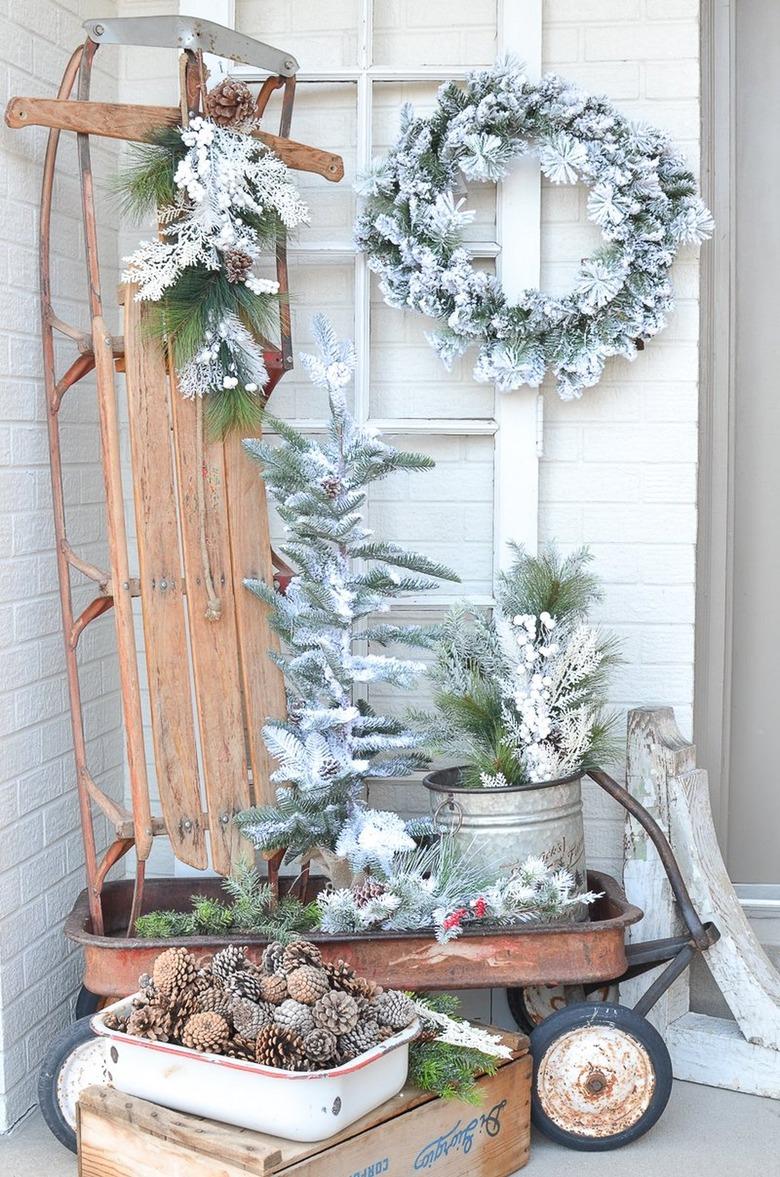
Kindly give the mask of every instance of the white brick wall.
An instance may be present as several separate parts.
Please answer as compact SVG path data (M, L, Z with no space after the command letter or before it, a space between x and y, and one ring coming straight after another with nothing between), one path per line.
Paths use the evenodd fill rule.
M3 1030L0 1070L0 1132L10 1126L34 1104L36 1076L41 1054L54 1033L72 1018L72 998L81 976L81 956L63 940L63 919L84 882L82 848L76 799L53 540L46 423L40 352L37 258L37 216L45 130L13 132L2 129L2 180L0 334L0 528L2 532L2 568L0 572L0 719L2 743L0 762L0 1022ZM112 11L111 1L85 4L75 0L28 0L11 8L11 20L3 19L0 53L3 104L11 94L53 95L70 52L81 40L80 22L88 16ZM106 563L94 388L86 382L67 395L62 412L66 497L76 507L70 536L87 560ZM82 639L83 689L86 730L94 775L118 797L122 788L122 743L111 618L95 625ZM87 326L80 210L73 138L63 135L53 253L54 304L69 321ZM101 198L101 242L107 291L112 292L116 274L116 210ZM107 99L115 96L114 70L97 55L94 93ZM113 166L115 149L102 145L94 150L97 184ZM89 595L79 586L76 600L83 606ZM60 372L69 354L66 347L59 350ZM105 844L107 831L98 823L99 843Z
M690 730L693 683L694 570L696 523L698 266L696 253L684 250L672 273L679 303L666 331L650 343L634 362L611 361L600 384L576 403L561 403L550 388L545 395L545 453L540 472L540 540L554 539L567 548L589 543L606 595L598 616L622 638L625 662L614 677L612 705L622 713L631 706L658 703L674 704L683 730ZM698 80L699 76L698 3L689 0L546 0L544 10L544 70L557 72L613 99L628 116L656 123L669 131L695 170L698 166L699 126ZM546 289L566 288L581 257L599 238L586 220L584 191L545 185L543 192L542 280ZM620 870L622 821L616 806L591 786L587 793L587 833L589 862L595 867Z

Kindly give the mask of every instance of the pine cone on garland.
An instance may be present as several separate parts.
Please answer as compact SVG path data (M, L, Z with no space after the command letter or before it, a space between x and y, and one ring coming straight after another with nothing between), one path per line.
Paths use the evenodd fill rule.
M252 267L252 257L241 249L233 249L223 252L223 259L227 281L233 284L244 282Z
M263 1028L257 1036L256 1045L256 1061L262 1065L288 1070L296 1070L303 1064L305 1056L302 1037L293 1031L277 1025L272 1024Z
M261 994L262 1000L268 1002L273 1005L278 1005L288 997L287 981L285 977L279 974L275 974L268 976L263 976L261 980Z
M159 1006L148 1005L135 1009L127 1020L126 1027L126 1032L134 1036L154 1041L168 1042L171 1029L170 1018L166 1010Z
M353 1030L339 1036L338 1041L338 1056L341 1061L346 1062L369 1050L380 1042L380 1028L377 1022L371 1018L357 1023Z
M182 1044L199 1052L221 1053L227 1045L229 1038L229 1028L226 1020L216 1013L212 1012L194 1013L186 1022L181 1036Z
M290 997L306 1005L313 1005L320 997L329 992L329 978L323 969L310 965L302 965L287 975L287 986Z
M276 1024L292 1030L303 1036L315 1028L315 1024L311 1009L309 1006L289 997L278 1006L272 1008L272 1018Z
M264 950L261 959L261 969L266 975L280 974L284 973L284 946L277 942L270 942Z
M245 83L228 77L221 81L206 94L205 102L206 112L210 118L220 126L239 130L251 121L254 110L254 100L251 92Z
M303 1036L303 1046L307 1058L314 1064L326 1064L332 1061L335 1057L337 1049L337 1037L329 1030L316 1027Z
M246 1039L255 1039L263 1027L271 1023L275 1008L267 1003L257 1003L245 998L236 998L232 1011L232 1019L237 1035Z
M370 1011L380 1025L387 1026L396 1031L403 1029L414 1021L417 1015L413 1002L401 992L396 990L389 990L380 994L371 1002Z
M281 958L282 968L285 973L291 973L303 966L311 966L320 968L322 964L322 956L319 948L310 942L299 939L284 947Z
M330 991L320 998L313 1007L313 1014L315 1022L320 1028L331 1030L334 1034L339 1035L348 1032L354 1028L358 1020L358 1008L353 996L341 991Z
M358 907L366 906L370 902L384 895L386 891L386 885L372 878L367 877L359 886L352 888L352 895L355 902Z
M195 959L185 947L174 947L164 951L155 959L152 978L154 987L162 996L172 999L187 988L195 983L198 971Z

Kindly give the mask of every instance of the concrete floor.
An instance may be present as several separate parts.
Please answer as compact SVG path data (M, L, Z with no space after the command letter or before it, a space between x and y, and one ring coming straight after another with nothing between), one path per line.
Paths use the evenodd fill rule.
M780 1172L780 1102L692 1084L677 1082L666 1112L654 1129L630 1147L613 1152L589 1154L567 1151L536 1135L526 1173L531 1177L624 1177L628 1171L634 1177L750 1177L757 1173L772 1177ZM76 1159L53 1139L36 1111L7 1136L0 1137L0 1174L4 1177L28 1177L32 1174L44 1174L48 1177L76 1177Z

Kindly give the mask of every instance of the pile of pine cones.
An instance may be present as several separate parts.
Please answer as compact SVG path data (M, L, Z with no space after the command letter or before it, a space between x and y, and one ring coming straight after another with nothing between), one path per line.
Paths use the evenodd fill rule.
M400 991L385 990L357 975L343 960L325 964L316 945L305 941L297 941L285 946L273 942L264 951L260 968L250 963L243 947L230 945L216 954L208 967L200 967L186 947L169 948L156 958L151 976L142 975L129 1017L106 1016L105 1025L138 1037L184 1045L194 1050L244 1059L285 1070L310 1071L334 1067L351 1060L410 1025L417 1017L413 1002Z

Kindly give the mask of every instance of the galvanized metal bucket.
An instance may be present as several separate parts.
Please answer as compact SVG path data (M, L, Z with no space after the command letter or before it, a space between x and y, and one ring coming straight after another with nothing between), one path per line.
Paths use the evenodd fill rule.
M582 774L578 772L559 780L500 788L467 788L462 785L462 769L453 768L431 772L423 781L429 792L434 825L442 831L453 831L464 846L475 845L475 852L495 867L496 875L507 873L530 855L541 857L551 868L564 867L573 874L578 891L586 890L586 874L581 786ZM587 909L583 907L576 917L587 918Z

